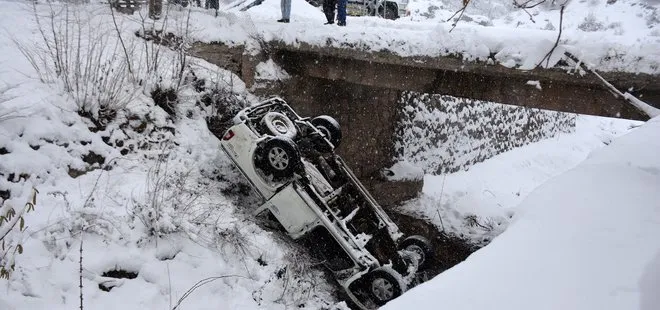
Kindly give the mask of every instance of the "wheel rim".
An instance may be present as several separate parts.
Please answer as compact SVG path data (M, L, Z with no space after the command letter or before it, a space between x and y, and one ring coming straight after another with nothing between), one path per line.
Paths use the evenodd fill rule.
M285 170L289 163L289 157L285 150L279 147L272 147L268 153L268 158L270 165L276 169L281 170Z
M272 121L272 124L275 130L281 134L284 134L288 132L289 130L288 126L287 125L283 120L279 119L276 119Z
M386 301L392 299L394 295L394 285L388 280L384 278L377 278L372 281L372 292L375 297L382 301Z
M415 253L417 255L419 255L419 262L417 262L421 265L425 260L425 253L423 249L419 246L413 244L408 246L404 249L407 251Z

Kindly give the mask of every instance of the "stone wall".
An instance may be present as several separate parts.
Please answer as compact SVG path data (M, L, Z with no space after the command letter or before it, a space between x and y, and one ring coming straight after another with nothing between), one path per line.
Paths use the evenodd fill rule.
M412 163L424 169L426 173L438 174L455 172L462 169L466 170L474 164L511 149L554 136L559 133L573 132L575 125L575 114L521 107L449 96L404 92L400 99L401 112L395 139L395 157Z

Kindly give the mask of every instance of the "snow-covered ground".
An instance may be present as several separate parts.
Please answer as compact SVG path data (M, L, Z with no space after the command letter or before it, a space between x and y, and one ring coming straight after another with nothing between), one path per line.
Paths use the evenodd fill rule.
M402 297L388 304L384 309L408 309L413 303L416 309L476 309L485 308L508 309L659 309L660 244L657 239L660 234L660 132L660 119L655 118L640 128L613 141L610 145L592 153L576 167L544 183L526 197L518 207L519 213L510 227L490 244L472 255L468 259L430 281L413 289Z
M490 57L505 66L526 69L534 68L552 47L557 37L560 17L557 5L544 4L528 10L533 17L533 21L523 10L513 8L511 1L489 1L473 0L466 10L465 17L450 33L454 21L446 21L460 6L461 1L447 0L422 0L410 2L411 15L394 21L373 17L348 17L348 26L323 25L325 18L321 10L302 0L292 0L292 22L284 25L275 21L280 18L280 0L266 0L261 4L244 12L238 11L241 6L230 9L221 9L220 16L216 18L212 12L195 11L193 15L191 37L205 42L218 41L234 44L256 45L254 39L269 41L276 40L292 44L308 43L323 46L348 47L370 51L389 51L403 56L420 55L436 56L452 54L459 55L465 59L485 61ZM553 66L565 50L570 52L603 71L641 72L655 74L660 73L660 4L652 1L619 0L610 5L605 1L583 1L569 0L565 10L561 40L549 64Z
M520 209L519 204L537 187L554 177L574 167L585 159L593 151L611 143L614 138L629 131L634 126L638 126L639 122L587 116L577 116L575 133L565 134L515 149L474 165L468 170L445 175L425 175L423 195L401 207L402 211L427 219L441 230L472 240L476 244L485 244L504 230Z
M179 95L186 100L177 109L177 117L169 117L148 95L154 84L177 85L173 77L178 56L169 50L142 43L133 33L141 27L138 16L117 16L119 28L139 65L147 48L159 49L165 71L148 71L129 104L104 128L97 128L76 111L80 108L57 79L43 82L13 41L39 43L41 34L32 19L31 7L22 2L1 1L0 20L0 155L0 191L11 190L11 198L2 201L0 211L24 205L35 187L38 191L35 210L25 215L25 232L10 234L7 245L22 243L22 254L15 256L16 269L9 280L0 279L0 309L78 309L80 301L79 280L83 284L84 307L92 309L172 309L198 281L214 280L192 291L178 309L288 309L303 306L310 309L342 309L328 283L301 250L281 235L265 228L248 214L254 203L248 199L239 176L218 149L218 142L208 129L203 117L214 112L195 104L198 94L184 82ZM651 308L658 303L649 292L640 299L635 280L641 279L642 293L657 290L658 249L651 237L657 234L658 221L657 188L657 120L592 156L587 163L543 186L544 182L578 165L588 154L628 131L633 122L579 117L577 131L499 155L464 172L443 176L427 176L423 196L403 209L431 219L440 228L476 241L500 233L512 218L514 222L498 239L457 267L391 304L396 307L442 304L429 296L447 296L447 308L475 308L492 296L487 308L505 308L515 301L528 308L541 308L545 305L525 303L540 300L559 308L599 309L597 304L629 309L640 300ZM420 18L419 14L393 22L374 18L349 18L349 27L322 26L323 17L319 10L302 1L294 0L293 23L278 25L279 1L269 0L247 12L222 12L216 19L210 11L193 10L191 37L240 44L259 38L337 44L359 42L367 50L389 49L405 55L459 53L470 59L496 52L503 63L531 64L551 44L555 32L535 29L515 30L506 17L517 12L493 16L493 27L483 27L467 21L448 34L449 25L433 18ZM656 21L637 30L634 16L647 19L646 9L633 8L625 14L608 13L608 23L621 22L622 35L610 30L587 33L567 29L565 47L583 49L587 58L605 69L657 73L659 53ZM255 100L238 77L201 60L188 59L196 74L251 102ZM97 31L109 39L102 46L121 54L107 7L90 5L76 22L89 18L95 27L83 27L84 31ZM175 10L169 28L181 32L187 10ZM132 279L114 279L102 275L117 268L138 274ZM478 224L466 225L466 216L474 214ZM585 291L583 299L567 299L581 289ZM48 6L39 4L40 15L47 18ZM487 232L490 219L503 222ZM587 13L569 19L577 26ZM99 284L115 287L108 293L99 289ZM507 298L507 290L525 298ZM592 6L595 12L606 6L599 2ZM543 285L529 285L535 275ZM575 301L565 307L550 302ZM591 197L598 186L610 186ZM479 297L474 304L457 303ZM82 270L80 274L80 246L83 250ZM612 53L615 57L605 62L599 61ZM625 160L616 156L632 151ZM556 16L551 9L540 13ZM554 195L567 189L571 194ZM649 276L641 278L643 267ZM631 5L621 0L615 5Z
M176 306L183 309L284 309L301 305L315 309L343 307L333 295L334 290L320 270L312 269L305 253L276 233L264 229L249 213L254 203L247 199L241 177L219 150L218 139L208 130L204 117L210 111L194 103L198 96L190 85L180 88L179 96L187 100L177 106L177 112L188 117L170 117L148 96L150 89L141 89L105 128L99 128L77 113L79 109L74 98L63 91L60 79L41 82L38 74L12 40L16 39L26 45L40 42L40 35L32 21L30 7L20 2L1 2L0 26L5 32L0 37L0 190L9 190L11 197L0 204L0 213L4 216L11 206L20 211L28 200L34 187L37 191L35 210L24 215L24 233L17 233L18 227L5 238L0 263L8 268L15 262L16 268L9 280L0 279L0 309L79 309L82 295L85 309L171 309ZM191 58L189 64L199 77L229 93L251 99L240 79L230 72ZM106 6L85 8L70 13L102 29L84 26L83 38L101 33L105 50L116 46ZM165 77L165 85L171 83L170 66L177 56L166 48L148 47L159 51L164 72L153 72L151 78ZM135 47L133 56L139 59L142 45L130 28L122 28L127 45ZM116 279L105 275L115 269L136 273L135 278ZM46 6L39 6L43 18L49 11ZM6 256L5 246L17 254ZM107 293L99 288L101 284L112 289ZM3 237L6 226L0 226ZM16 250L20 241L23 250Z

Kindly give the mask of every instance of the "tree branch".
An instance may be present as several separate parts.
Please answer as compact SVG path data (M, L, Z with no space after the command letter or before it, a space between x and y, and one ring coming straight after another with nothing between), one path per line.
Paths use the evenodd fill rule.
M470 4L471 0L464 0L463 3L463 7L454 13L451 17L446 20L447 22L451 21L458 13L458 17L456 20L452 25L452 28L448 31L450 32L454 30L458 23L461 19L468 5Z
M562 33L563 23L563 15L565 7L565 4L561 6L560 13L560 18L559 31L555 42L552 48L541 60L537 65L537 68L542 66L544 60L546 63L545 67L547 68L549 65L550 59L552 54L558 45Z

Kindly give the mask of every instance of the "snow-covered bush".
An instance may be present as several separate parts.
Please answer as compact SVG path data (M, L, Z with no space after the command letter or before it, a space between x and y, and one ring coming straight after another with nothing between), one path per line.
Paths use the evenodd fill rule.
M2 85L4 86L0 86L0 122L7 119L17 116L17 114L15 110L6 109L4 104L3 103L15 98L8 94L9 91L15 87L16 86L10 85Z
M22 53L36 71L42 82L60 84L76 104L80 114L89 118L99 127L113 119L117 111L123 108L134 98L137 91L136 82L131 75L131 61L127 48L121 40L117 40L117 33L108 31L107 20L94 18L97 14L105 14L86 6L69 3L58 3L48 2L49 6L39 6L34 2L32 7L42 42L27 43L14 39Z
M132 210L132 216L143 224L149 237L158 237L171 233L180 232L188 233L192 231L192 222L198 221L208 215L208 210L201 210L199 200L202 195L195 187L196 183L192 175L192 171L178 171L168 166L168 153L163 153L160 160L157 160L148 173L145 194L139 198L134 198L134 204Z
M584 20L578 25L578 29L579 29L586 32L593 32L600 31L605 29L605 27L603 23L597 20L596 16L592 13L590 13L590 14L586 16Z
M268 279L257 289L252 292L253 299L260 305L267 301L274 301L281 304L294 306L297 308L304 308L309 301L318 298L322 292L330 290L328 282L320 268L322 266L321 262L317 262L302 248L289 249L290 254L285 257L282 265L280 265L270 274ZM327 303L324 308L327 309L349 309L338 305L334 305Z
M164 89L172 88L178 91L188 71L188 57L186 51L189 44L189 19L181 16L173 21L180 37L163 33L170 12L169 7L159 30L158 26L140 13L141 19L130 25L126 26L126 20L117 16L112 6L81 5L69 2L49 2L45 5L32 4L32 14L38 27L40 38L37 42L27 42L18 38L13 38L16 45L35 70L39 79L43 82L56 84L68 93L77 106L79 114L90 119L97 128L102 129L143 90L149 92L158 86ZM133 34L126 30L130 27L140 29ZM167 55L172 49L175 53L174 57ZM189 11L177 13L190 15Z
M222 136L232 123L233 116L242 109L250 105L249 100L242 94L238 94L233 91L236 82L232 74L228 80L218 78L211 80L203 80L195 78L198 81L202 81L201 95L197 103L198 106L203 109L206 114L205 116L208 128L213 133L218 137Z
M24 215L29 212L35 210L37 190L33 189L31 200L27 202L23 208L17 209L3 200L0 206L0 279L4 278L9 279L12 271L15 270L15 262L14 255L23 253L22 238L22 234L26 227Z

